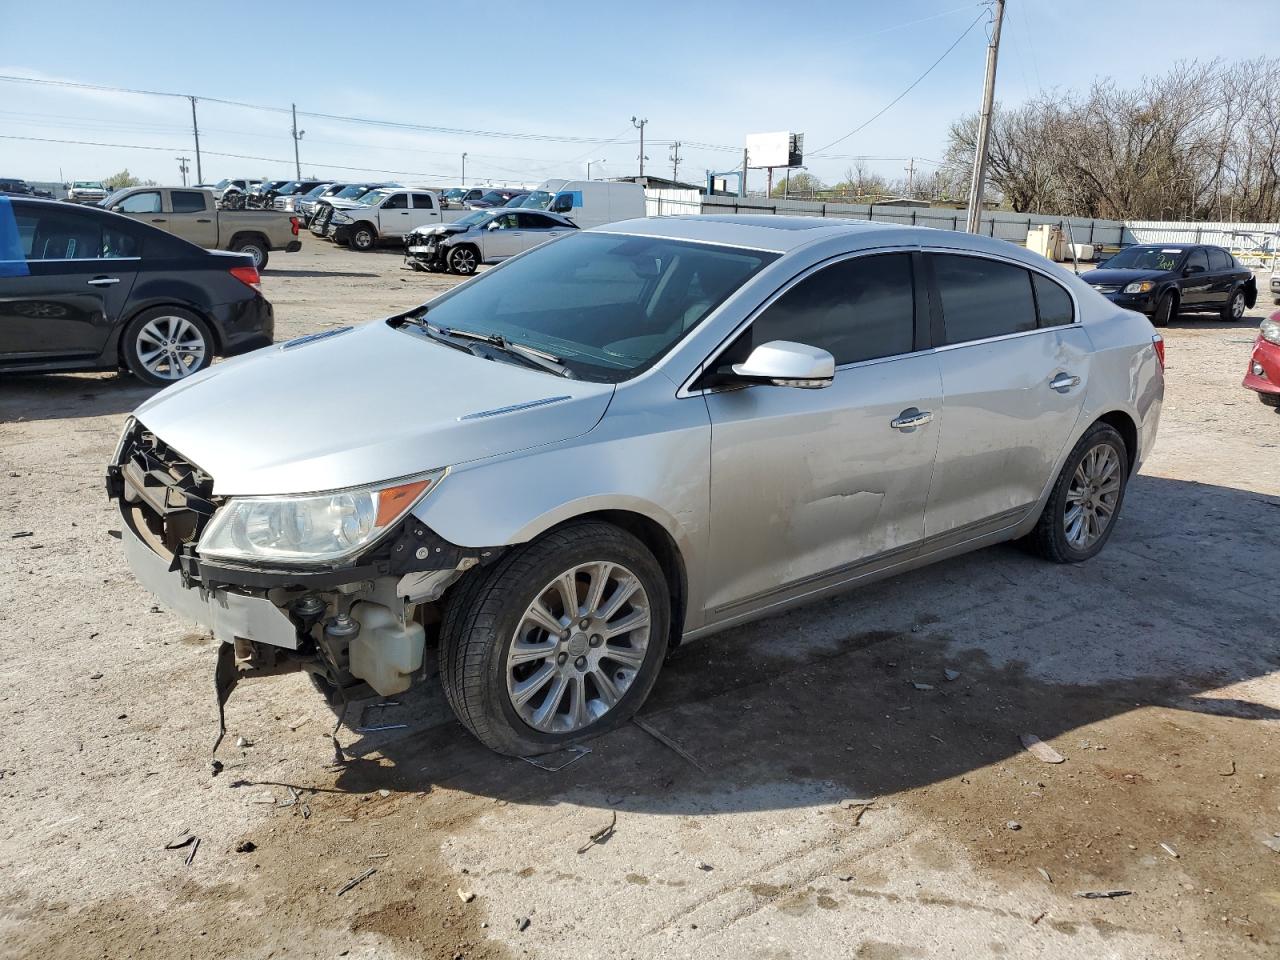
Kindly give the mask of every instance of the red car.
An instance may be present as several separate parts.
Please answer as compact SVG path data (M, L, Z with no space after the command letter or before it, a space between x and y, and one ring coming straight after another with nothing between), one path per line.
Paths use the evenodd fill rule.
M1247 388L1257 391L1262 402L1272 407L1280 407L1280 310L1262 322L1243 385Z

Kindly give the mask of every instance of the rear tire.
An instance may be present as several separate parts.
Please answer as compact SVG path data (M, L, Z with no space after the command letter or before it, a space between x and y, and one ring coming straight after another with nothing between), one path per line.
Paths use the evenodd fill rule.
M158 307L143 312L128 325L122 337L121 353L125 366L138 379L151 386L166 386L180 381L209 366L213 358L215 342L209 327L201 318L188 310L176 307Z
M260 271L265 270L269 257L268 245L258 238L237 238L231 245L232 252L246 254L253 258L255 267Z
M1160 328L1167 327L1170 322L1176 318L1177 310L1176 299L1172 293L1165 293L1159 300L1151 319L1153 326Z
M1246 299L1243 289L1237 288L1232 291L1221 312L1221 318L1225 321L1238 321L1243 319L1246 309Z
M635 713L650 693L667 650L670 618L669 586L655 558L636 538L613 525L597 521L581 521L564 526L511 551L494 566L471 571L448 597L441 633L440 674L445 696L461 723L486 746L506 755L527 756L558 750L618 727ZM643 625L617 632L618 627L635 616ZM560 588L560 583L573 593L572 609ZM517 642L524 655L510 659Z
M1088 429L1073 448L1064 465L1030 539L1032 546L1045 559L1059 563L1080 563L1092 558L1104 547L1117 523L1129 475L1129 453L1119 432L1108 424L1098 421ZM1105 470L1108 463L1115 465L1112 471Z

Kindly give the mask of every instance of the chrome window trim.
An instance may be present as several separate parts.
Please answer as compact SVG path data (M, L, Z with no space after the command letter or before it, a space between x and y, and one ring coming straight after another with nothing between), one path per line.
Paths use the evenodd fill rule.
M1067 293L1072 303L1073 317L1071 324L1042 327L976 340L968 340L951 344L935 345L922 350L836 365L836 372L922 355L1052 332L1082 325L1079 303L1074 291L1040 267L1009 257L983 251L970 251L942 246L891 245L863 249L833 256L810 266L789 280L752 311L693 371L682 383L676 394L678 399L701 396L718 391L710 389L696 390L690 386L701 374L765 310L797 283L819 270L843 261L859 257L895 253L948 254L986 259L1008 264L1039 274ZM1037 302L1037 323L1039 318Z
M693 389L692 384L759 316L798 283L820 270L844 261L861 257L882 254L919 252L921 248L917 245L896 244L882 247L867 248L834 255L811 265L787 281L747 314L745 318L704 358L682 382L676 394L677 399L700 397L718 390L706 389ZM929 352L925 350L839 365L837 371L854 367Z
M143 257L115 257L111 258L53 258L29 260L25 258L20 260L0 260L0 263L24 263L28 264L53 263L90 263L130 262L141 261Z

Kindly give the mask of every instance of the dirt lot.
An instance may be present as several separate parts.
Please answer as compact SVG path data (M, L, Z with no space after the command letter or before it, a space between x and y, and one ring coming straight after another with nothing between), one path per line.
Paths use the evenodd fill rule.
M434 683L370 720L409 728L360 734L354 708L335 759L332 715L299 675L243 683L230 704L226 772L211 778L213 642L157 606L126 571L100 478L124 417L148 392L115 375L33 377L0 383L0 954L6 957L751 958L1083 957L1274 957L1280 953L1280 540L1280 417L1238 386L1262 305L1243 323L1183 322L1168 331L1169 386L1159 446L1130 490L1122 522L1104 555L1084 567L1049 567L1012 546L991 549L682 648L667 666L644 717L687 751L688 760L632 724L592 744L593 752L556 773L485 752L453 722ZM263 287L277 308L279 338L401 310L452 281L401 271L394 253L359 255L310 242L301 254L275 257ZM1046 765L1018 745L1027 731L1054 745L1067 762ZM1114 899L1079 899L1077 891L1132 891ZM200 844L164 849L184 829ZM583 845L617 816L615 830L596 845Z

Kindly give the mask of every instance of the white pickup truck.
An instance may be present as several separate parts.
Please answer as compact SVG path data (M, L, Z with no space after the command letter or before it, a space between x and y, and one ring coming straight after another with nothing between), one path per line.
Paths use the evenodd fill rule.
M325 235L340 244L349 244L352 249L363 251L373 250L381 240L400 240L419 227L436 225L457 220L471 212L466 210L443 210L439 196L432 191L399 187L386 187L371 191L355 201L333 203L334 211L325 228Z
M200 188L158 187L139 187L118 191L100 204L107 209L152 225L206 249L225 250L249 254L260 271L266 267L270 250L295 252L301 248L298 219L285 212L270 210L220 210L211 190Z

